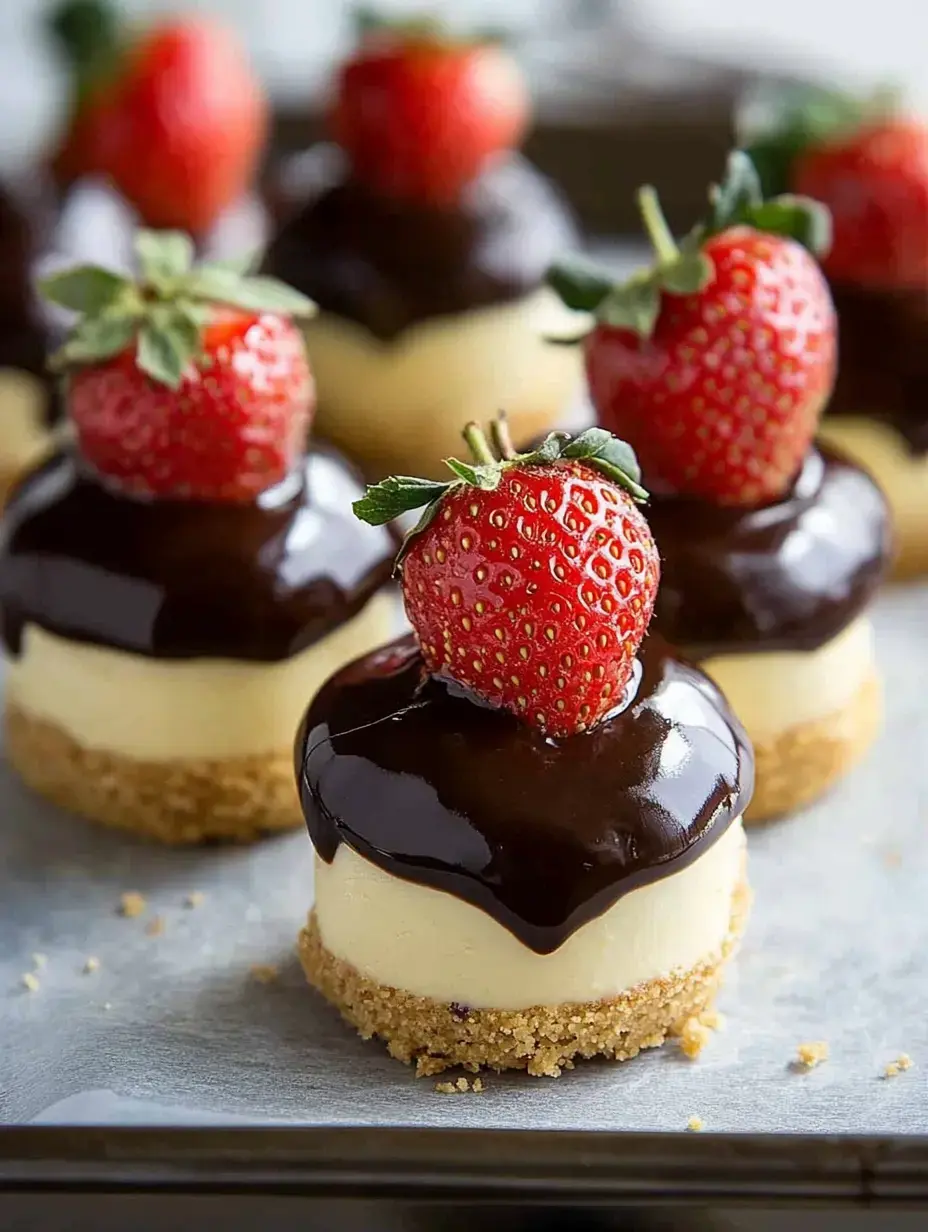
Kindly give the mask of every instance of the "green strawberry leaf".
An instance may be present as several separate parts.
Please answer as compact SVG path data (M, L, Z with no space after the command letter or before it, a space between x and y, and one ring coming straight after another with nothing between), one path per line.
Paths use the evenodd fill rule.
M568 257L551 266L546 275L546 282L559 296L567 307L576 311L594 312L613 289L614 281L592 262L582 257Z
M380 525L393 521L403 513L437 501L454 485L437 481L404 476L391 476L375 485L368 486L364 496L355 501L352 506L355 515L361 520L373 525Z
M453 458L444 459L444 464L460 479L469 485L487 491L495 490L498 486L502 475L502 467L497 464L482 464L472 465Z
M810 198L785 194L750 209L747 221L758 230L795 239L815 256L825 256L830 248L832 235L831 216L826 206Z
M632 278L624 285L614 287L598 308L597 320L609 326L630 330L645 338L652 334L660 311L660 289L652 271L647 271Z
M49 366L52 371L62 371L71 366L95 363L111 358L130 347L135 339L138 329L138 320L128 316L113 316L86 319L79 324L62 347L49 358Z
M744 150L734 150L729 155L724 176L720 184L714 185L710 191L710 214L708 224L709 232L716 233L724 230L744 219L748 210L763 203L761 182L753 163Z
M241 277L230 269L207 265L195 270L185 285L187 292L199 298L240 308L247 311L283 313L292 316L308 317L314 315L317 307L308 297L283 283L268 277Z
M647 499L649 493L640 485L641 471L635 453L630 445L602 428L590 428L564 446L561 453L562 457L585 461L599 470L611 480L626 489L636 500L643 501Z
M39 281L39 291L49 302L66 309L86 315L98 315L111 307L117 300L131 292L133 285L130 280L106 269L92 266L81 266L72 269L50 274Z
M135 249L143 279L157 287L167 286L188 274L193 265L195 249L192 239L186 233L178 231L157 231L142 229L136 234Z
M711 259L702 250L681 246L680 255L673 262L658 267L657 275L660 288L672 294L684 296L697 293L702 290L713 280L715 272Z
M536 449L526 454L519 455L519 460L521 464L529 466L550 464L562 456L562 450L566 442L571 440L569 433L562 431L556 431L548 434Z
M238 255L214 260L208 263L208 268L226 271L240 277L248 275L256 268L261 255L259 251L253 250ZM201 269L206 267L201 265Z
M156 381L173 389L178 389L188 365L195 356L199 340L198 332L194 334L197 346L192 352L189 346L189 334L186 330L174 328L166 324L161 328L147 321L139 332L137 352L137 363L140 369Z

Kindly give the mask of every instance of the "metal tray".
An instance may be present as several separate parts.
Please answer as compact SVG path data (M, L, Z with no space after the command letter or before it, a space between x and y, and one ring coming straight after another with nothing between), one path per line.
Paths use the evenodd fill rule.
M308 1186L325 1192L498 1193L517 1183L542 1193L705 1195L772 1190L845 1197L928 1196L928 842L928 706L922 681L928 655L928 585L887 590L876 607L875 620L887 699L886 729L867 763L823 803L786 822L751 833L750 854L756 905L744 946L719 1003L727 1021L696 1062L670 1046L622 1065L584 1063L555 1081L516 1075L486 1077L484 1094L446 1095L358 1037L306 986L293 953L294 938L312 895L310 843L303 832L248 849L163 850L85 824L38 801L0 768L0 1124L0 1185L137 1183ZM820 1039L830 1043L830 1060L808 1073L793 1069L797 1043ZM142 892L148 909L135 919L119 915L120 895ZM914 1068L887 1079L884 1067L902 1052L912 1055ZM278 978L262 984L255 965L275 967ZM701 1117L706 1133L685 1133L691 1116ZM33 971L40 986L31 992L21 980Z

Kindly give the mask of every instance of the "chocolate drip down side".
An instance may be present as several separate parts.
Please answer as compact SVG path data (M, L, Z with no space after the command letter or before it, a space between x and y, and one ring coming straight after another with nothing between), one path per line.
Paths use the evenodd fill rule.
M536 953L553 953L579 928L631 890L675 873L699 857L745 809L753 789L753 757L745 734L713 684L651 636L639 652L640 676L625 708L590 731L555 743L507 712L486 707L440 679L428 677L413 638L404 638L345 668L329 681L310 707L296 741L295 760L304 812L318 856L331 863L341 842L389 873L454 895L488 913Z
M839 319L839 364L835 390L825 413L831 416L862 416L882 421L898 432L914 455L928 455L928 288L884 291L833 283L831 289Z
M286 221L266 253L263 271L287 282L314 299L323 310L355 322L383 341L391 341L415 323L515 300L539 288L554 257L577 246L577 235L566 209L551 186L521 158L514 157L485 172L456 207L438 208L380 197L345 177L329 147L307 152L304 191L309 201Z
M842 631L870 602L883 577L892 545L886 502L876 485L860 468L829 450L811 451L789 492L779 502L760 508L723 507L686 497L653 495L645 510L661 555L662 573L652 626L671 643L700 658L714 654L817 649Z
M312 451L303 469L249 504L137 499L110 489L71 451L61 451L32 473L17 489L5 511L0 538L0 609L3 639L10 655L20 654L24 626L32 624L61 637L160 659L223 658L245 661L279 661L300 652L355 615L389 577L396 539L388 529L366 526L353 516L350 505L362 491L351 470L329 451Z

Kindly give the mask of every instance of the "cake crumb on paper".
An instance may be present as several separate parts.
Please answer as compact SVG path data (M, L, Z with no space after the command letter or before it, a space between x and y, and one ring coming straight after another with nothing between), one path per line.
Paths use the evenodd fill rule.
M479 1077L474 1078L472 1084L467 1078L463 1076L454 1081L445 1081L437 1083L435 1087L435 1092L445 1094L474 1093L479 1094L484 1092L486 1088Z
M21 977L21 984L30 992L37 992L40 987L40 983L37 977L32 972L26 972Z
M701 1132L704 1128L704 1121L700 1116L694 1115L689 1120L687 1124L687 1130L691 1132Z
M143 914L146 909L147 905L145 897L140 893L136 891L124 892L120 897L119 910L119 914L129 918L134 918Z
M267 985L276 981L279 976L279 970L275 965L269 964L253 964L250 969L250 973L253 979L260 984Z
M146 935L154 937L162 935L165 931L166 926L164 918L157 914L146 926L145 931Z
M710 1039L712 1033L709 1027L696 1016L692 1016L684 1022L680 1030L679 1041L679 1046L684 1055L691 1059L696 1059Z
M202 906L205 900L205 894L201 891L197 890L190 893L185 897L184 906L189 909L194 909Z
M698 1017L699 1022L705 1027L712 1031L716 1031L723 1030L725 1025L725 1018L723 1014L712 1007L701 1012Z
M82 969L84 974L92 974L99 970L100 966L100 960L94 956L89 956L85 961Z
M829 1059L829 1044L825 1041L813 1041L798 1044L796 1058L798 1065L806 1069L811 1069Z
M895 1077L902 1072L912 1068L913 1062L910 1056L905 1053L901 1053L894 1061L889 1063L885 1068L884 1073L884 1077L889 1078Z
M47 965L48 959L46 954L39 952L31 954L31 960L35 970L41 970Z

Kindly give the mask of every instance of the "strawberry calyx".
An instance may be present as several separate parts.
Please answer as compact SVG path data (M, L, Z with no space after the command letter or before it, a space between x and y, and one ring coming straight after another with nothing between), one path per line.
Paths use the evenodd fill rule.
M625 442L600 427L589 428L575 437L565 431L555 431L548 434L537 448L525 453L518 453L511 443L505 413L500 413L489 425L489 436L474 422L467 424L462 434L471 452L472 462L451 458L443 460L455 479L446 482L403 476L391 476L367 488L365 495L353 503L353 511L359 519L373 525L382 525L418 508L424 510L414 528L407 535L395 560L395 573L399 572L404 557L413 541L431 523L447 495L467 486L494 492L507 470L547 466L559 461L583 462L629 493L638 502L646 500L649 493L640 485L641 473L633 448Z
M421 46L440 49L460 50L507 42L505 34L501 30L484 28L467 33L452 30L441 18L431 14L402 17L392 17L369 7L362 6L354 10L354 28L358 43L381 42L386 44L412 47Z
M65 0L48 14L45 28L65 59L71 77L74 111L78 110L101 82L113 76L126 50L125 32L115 7L104 0Z
M868 95L860 96L817 86L797 86L760 96L746 112L739 127L739 137L757 172L765 197L788 192L791 186L793 166L800 155L816 146L845 138L863 127L880 123L897 115L900 108L898 94L893 87L879 87Z
M699 293L714 280L715 270L702 245L711 237L736 226L748 226L765 233L795 239L815 255L823 255L830 242L830 216L826 207L812 199L786 194L765 201L759 177L749 156L742 149L730 153L722 182L709 188L709 213L677 244L662 213L656 190L646 185L638 191L639 210L657 259L619 285L587 260L568 258L552 266L546 279L568 308L593 314L596 323L631 331L643 338L651 337L660 313L662 293L683 296ZM578 337L551 341L578 342L588 331Z
M222 306L251 313L269 312L291 317L309 317L317 310L310 299L274 278L247 275L253 258L194 265L194 241L183 232L139 230L134 245L140 273L137 280L98 266L82 266L50 275L39 282L39 290L49 302L78 315L66 342L48 360L53 371L60 372L105 361L135 345L136 365L153 380L176 390L190 366L201 356L205 330Z

